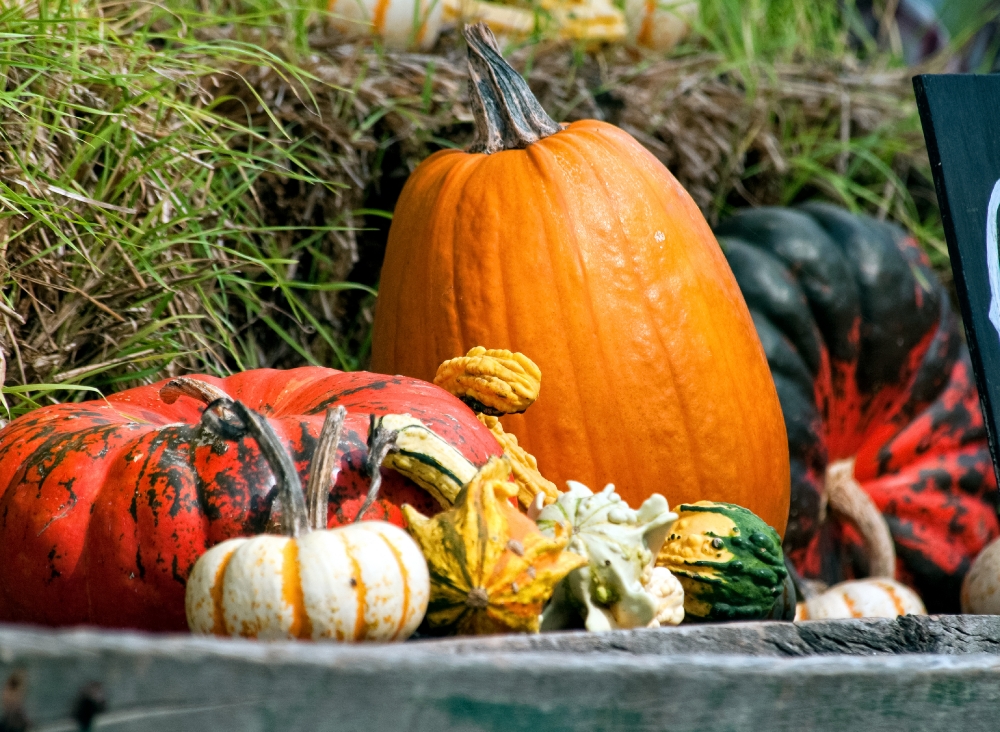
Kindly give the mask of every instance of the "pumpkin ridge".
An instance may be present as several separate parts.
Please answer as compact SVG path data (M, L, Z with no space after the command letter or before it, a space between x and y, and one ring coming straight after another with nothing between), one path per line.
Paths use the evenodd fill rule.
M526 150L528 158L538 172L541 186L548 192L555 193L559 204L558 208L567 215L561 223L567 228L563 236L556 237L557 243L565 238L571 240L559 247L559 254L565 252L571 255L577 268L583 290L590 293L589 280L582 256L580 241L576 228L570 223L573 218L564 185L567 176L551 147L558 146L564 148L566 154L576 154L576 150L568 143L566 136L553 135L542 143L531 146ZM559 330L565 353L569 355L573 365L568 371L572 379L578 414L586 408L585 389L581 386L578 366L581 362L576 356L571 339L573 318L568 317L564 303L571 301L560 292L558 310L562 326ZM599 475L599 468L596 456L602 454L599 448L601 435L593 435L589 424L584 424L582 432L586 446L585 452L591 475ZM554 254L550 230L547 225L542 231L544 238L543 246L557 287L566 279L560 277ZM591 332L596 332L597 322L592 297L583 298L589 315L589 326L580 329ZM535 455L537 448L533 447L528 430L523 430L525 438L518 436L526 450ZM545 217L547 224L551 217Z
M449 234L440 245L433 248L430 253L436 257L446 255L449 260L450 283L446 291L448 295L446 313L448 332L461 347L468 344L462 321L458 314L460 310L460 294L461 284L457 269L460 264L459 259L462 253L455 243L461 240L458 229L462 222L462 215L456 215L452 221ZM485 161L477 156L458 160L454 166L447 172L438 195L430 209L435 210L453 208L460 209L465 198L464 193L470 182ZM432 379L438 364L432 364L426 375L428 379ZM400 340L394 340L394 348L399 349L408 347ZM450 205L453 198L458 200L454 205ZM425 310L423 320L429 320ZM437 239L437 231L432 238ZM441 201L448 196L444 203Z
M667 374L662 380L670 383L678 403L686 449L678 452L684 455L693 455L693 438L689 429L687 417L691 410L677 385L676 369L672 359L673 354L664 339L660 326L660 314L654 311L645 295L646 283L641 280L635 247L628 247L627 255L633 266L625 267L628 276L633 282L633 291L644 293L639 298L646 321L653 325L648 331L653 334L659 347L658 361ZM578 132L594 144L600 146L612 161L621 152L614 143L605 136L596 132L598 125L588 125ZM607 196L607 209L613 212L618 228L617 241L630 242L618 201L612 196ZM592 170L594 180L598 180L603 190L608 191L608 183L596 161L577 153L578 157ZM618 476L616 483L627 491L632 484L642 484L632 473L635 465L629 465L625 480ZM651 193L651 200L660 201L664 198L657 186L652 185L643 171L641 186ZM620 373L632 364L618 364L618 368L606 369L605 373ZM703 482L702 476L698 474L697 467L689 462L686 473L693 470L699 484ZM622 408L620 400L616 400L618 404L616 410L619 414L629 412ZM593 313L593 301L588 297L588 302Z
M660 314L655 312L645 295L647 283L641 280L640 266L625 267L634 285L641 285L637 290L642 293L639 300L649 323L654 324L649 331L654 333L659 349L660 358L656 359L668 373L667 378L679 403L682 429L686 448L682 454L688 456L695 455L693 437L688 426L688 415L692 411L681 389L677 387L676 370L673 360L673 354L664 339L660 326ZM604 135L594 133L594 126L590 126L583 132L595 144L603 148L612 161L620 151ZM613 210L619 231L619 241L630 242L617 201L612 196L608 196L609 209ZM608 184L594 161L580 155L593 172L593 177L600 182L602 188L607 192ZM652 195L652 200L661 200L663 196L660 190L649 182L647 175L642 174L642 187L647 189ZM689 460L688 470L692 470L699 485L705 482L696 464ZM641 482L634 477L630 468L627 483L620 481L627 489L630 485ZM629 257L634 266L638 264L635 250L630 247ZM607 373L618 373L620 369L606 371ZM626 411L619 406L617 412Z
M608 184L595 162L577 148L567 145L567 153L575 156L577 160L590 169L592 179L598 182L602 190L603 208L612 213L618 225L618 234L616 244L628 242L617 200L608 193ZM590 315L590 322L595 332L607 329L597 311L587 267L581 266L581 270L588 295L585 299ZM595 460L594 465L594 475L615 475L619 483L632 484L640 482L634 477L635 464L617 466L618 476L615 470L609 471ZM600 346L598 350L604 374L618 374L622 372L622 363L613 355L610 359L604 344L608 342L602 333L598 339ZM592 435L588 424L587 435L588 451L593 455L601 455L604 435ZM608 389L615 394L614 405L615 417L625 414L627 410L618 389ZM574 243L577 256L582 259L580 254L587 244L581 245L574 226ZM581 403L585 408L587 403L581 393ZM629 276L634 278L635 272L629 272ZM616 164L612 154L611 165ZM560 182L566 181L564 173ZM625 269L634 270L634 266ZM664 345L660 342L661 351ZM579 381L577 387L579 391Z

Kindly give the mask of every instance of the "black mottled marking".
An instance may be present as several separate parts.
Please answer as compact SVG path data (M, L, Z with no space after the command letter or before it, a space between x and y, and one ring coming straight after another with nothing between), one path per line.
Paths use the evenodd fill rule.
M58 551L56 546L53 546L47 556L50 567L50 575L47 584L61 576L61 573L56 568L55 563L55 559L59 557Z
M325 395L321 401L316 405L307 410L306 414L311 415L318 414L335 405L348 396L367 391L380 391L401 383L399 379L394 377L380 379L376 379L367 383L337 392Z
M187 578L179 573L178 564L178 559L176 555L174 555L171 562L172 578L181 585L186 587Z

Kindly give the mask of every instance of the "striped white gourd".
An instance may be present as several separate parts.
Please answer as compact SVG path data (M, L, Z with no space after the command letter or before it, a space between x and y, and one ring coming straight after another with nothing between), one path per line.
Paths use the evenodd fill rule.
M249 637L263 640L296 639L351 641L389 641L405 639L415 631L427 609L430 587L427 565L419 545L403 530L386 522L369 521L329 530L325 529L331 467L337 464L336 455L345 412L342 407L328 412L314 456L309 485L308 507L294 465L267 422L239 402L217 403L213 410L233 412L241 424L224 423L220 429L220 438L241 429L254 436L277 478L283 535L262 535L250 538L233 538L214 547L197 560L186 585L186 611L190 629L196 633ZM373 425L366 468L374 481L368 497L373 499L379 488L379 468L396 434Z
M386 47L399 50L410 49L427 50L434 46L440 33L444 0L329 0L328 8L333 26L351 35L370 33L379 37Z
M628 40L637 45L658 51L668 51L688 35L691 23L698 13L698 3L690 0L625 0L625 13L628 30Z
M426 563L419 547L405 531L386 522L369 521L331 530L313 531L296 539L273 535L231 539L214 547L198 560L188 581L186 598L189 627L196 633L250 637L264 640L299 639L350 641L389 641L405 639L414 632L425 614L429 595L429 579Z
M920 598L912 589L893 579L882 577L842 582L798 605L795 620L824 619L840 619L870 617L884 617L891 618L903 615L921 615L927 612Z
M484 21L496 36L522 39L537 32L555 37L595 43L611 43L623 41L627 33L624 13L610 0L540 0L537 8L480 0L444 0L444 21L468 24Z

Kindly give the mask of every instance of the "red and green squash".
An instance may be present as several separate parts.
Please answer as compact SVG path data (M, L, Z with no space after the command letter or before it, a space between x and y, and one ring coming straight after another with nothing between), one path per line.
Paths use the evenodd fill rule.
M825 473L835 462L856 457L854 477L874 500L887 522L897 551L897 576L918 589L931 612L958 611L960 582L978 552L1000 532L997 517L997 488L969 358L949 296L914 240L898 227L821 203L798 207L748 209L723 222L715 229L751 312L765 350L784 413L791 459L792 495L785 549L801 574L831 583L868 574L865 554L855 527L832 516L822 521Z
M183 395L168 405L160 395L164 382L115 394L106 399L45 407L18 418L0 432L0 620L62 625L83 623L154 630L185 630L184 587L192 565L205 550L229 538L259 534L272 524L275 479L254 438L247 436L229 442L214 438L201 422L205 401ZM477 466L503 451L489 431L460 400L432 384L404 377L309 367L284 371L260 369L222 379L206 376L194 377L265 415L305 481L327 409L341 404L349 411L340 442L339 473L330 492L328 523L331 527L351 522L364 501L370 482L364 471L370 415L408 413L424 422ZM406 502L427 515L442 509L430 495L393 470L383 469L382 492L363 517L404 525L400 506Z

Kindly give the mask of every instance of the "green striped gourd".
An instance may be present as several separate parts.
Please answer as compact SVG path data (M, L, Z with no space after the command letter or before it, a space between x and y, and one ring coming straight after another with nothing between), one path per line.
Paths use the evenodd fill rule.
M680 581L685 591L685 615L690 619L713 620L756 619L766 617L780 594L787 572L784 565L780 539L776 531L749 510L733 504L700 501L677 506L678 517L660 551L656 565L668 568Z

